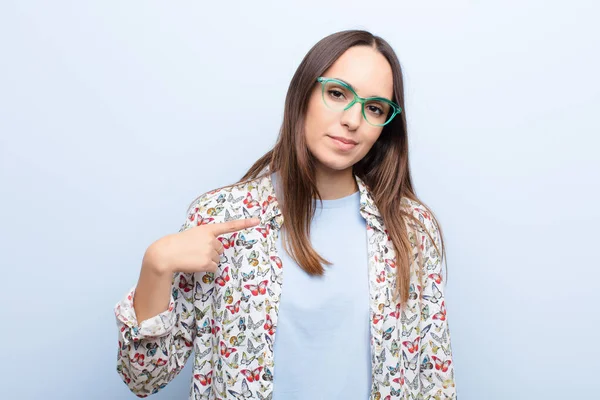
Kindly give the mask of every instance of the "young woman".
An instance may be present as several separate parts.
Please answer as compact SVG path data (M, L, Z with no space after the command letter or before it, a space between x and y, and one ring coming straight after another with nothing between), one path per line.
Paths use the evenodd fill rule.
M276 146L257 161L237 184L202 194L190 207L181 230L151 243L144 256L138 284L115 308L120 335L117 370L131 390L141 398L159 391L179 373L192 351L195 355L190 399L456 399L452 356L442 277L443 244L441 230L431 211L416 197L410 174L402 73L397 56L386 41L365 31L343 31L321 39L306 55L292 79L286 98L283 123Z

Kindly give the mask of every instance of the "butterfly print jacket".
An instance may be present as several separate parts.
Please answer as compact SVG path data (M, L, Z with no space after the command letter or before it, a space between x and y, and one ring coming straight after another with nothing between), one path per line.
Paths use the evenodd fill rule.
M143 398L164 388L179 372L192 352L194 356L193 376L190 391L190 399L272 399L273 377L278 371L274 362L273 345L277 329L279 299L282 291L283 266L275 244L283 222L270 176L269 174L251 181L205 193L191 207L181 231L200 225L256 216L262 221L257 226L219 237L225 249L216 273L175 273L172 286L172 295L168 310L138 324L133 306L134 288L115 307L119 336L117 371L133 393ZM427 233L414 222L407 222L412 250L410 296L405 308L391 298L396 285L395 252L380 215L367 188L360 178L356 177L360 193L360 213L366 221L368 254L368 276L370 291L370 339L372 369L372 387L370 400L403 399L456 399L456 394L450 337L446 312L440 258ZM404 197L401 203L424 224L439 249L441 244L438 230L424 206Z

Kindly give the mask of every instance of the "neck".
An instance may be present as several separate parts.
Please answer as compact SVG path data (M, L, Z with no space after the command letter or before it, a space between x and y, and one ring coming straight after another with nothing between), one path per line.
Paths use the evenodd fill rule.
M351 195L357 191L358 187L352 171L351 167L341 171L327 169L322 167L316 169L316 180L318 192L323 200L333 200Z

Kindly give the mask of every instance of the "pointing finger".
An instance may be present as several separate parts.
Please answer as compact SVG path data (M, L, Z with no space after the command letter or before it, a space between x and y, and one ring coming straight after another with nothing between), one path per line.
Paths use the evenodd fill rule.
M255 226L260 223L260 219L256 218L252 218L250 219L243 219L214 224L211 225L212 231L216 236L241 230Z

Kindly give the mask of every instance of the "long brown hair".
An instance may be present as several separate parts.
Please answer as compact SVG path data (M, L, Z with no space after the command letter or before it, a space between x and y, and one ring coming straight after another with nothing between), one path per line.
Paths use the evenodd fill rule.
M283 121L275 147L256 161L239 182L257 178L267 166L270 172L277 172L284 200L281 207L284 223L284 233L287 240L282 241L288 252L303 270L312 275L321 275L325 272L322 264L331 265L313 249L309 240L310 223L314 213L314 198L320 198L316 185L314 158L309 152L305 139L304 128L308 102L317 80L345 51L354 46L371 46L387 58L393 73L393 100L404 110L384 127L378 139L365 157L353 166L353 171L367 186L380 213L396 252L397 286L401 302L405 305L409 295L411 256L412 252L406 224L406 218L413 220L427 231L421 222L400 205L403 196L425 205L415 195L409 166L407 128L404 95L403 75L399 61L391 46L382 38L362 30L348 30L332 34L324 38L311 48L298 67L290 83L285 102ZM428 210L437 226L437 218ZM443 241L440 227L439 231L443 249Z

